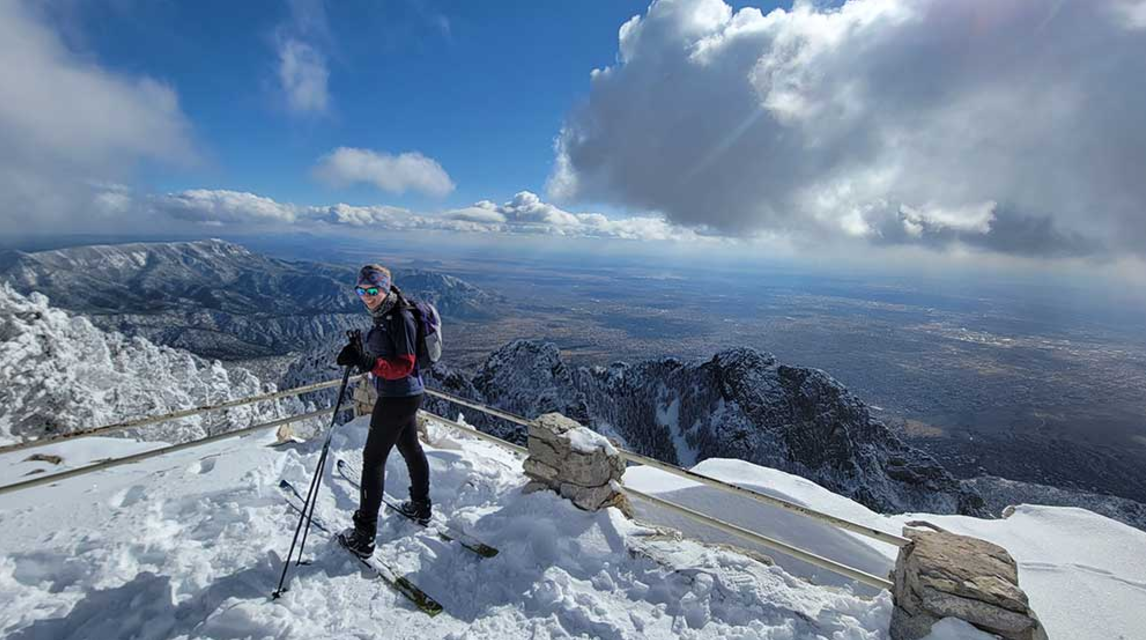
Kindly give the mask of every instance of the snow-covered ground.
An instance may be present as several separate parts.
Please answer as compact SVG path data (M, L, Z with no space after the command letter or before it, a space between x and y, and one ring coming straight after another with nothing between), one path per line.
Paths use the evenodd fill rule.
M987 520L962 516L919 514L884 516L798 476L736 460L711 458L693 467L694 471L886 531L898 533L907 522L923 520L947 530L988 540L1006 548L1019 564L1019 580L1052 640L1114 639L1127 640L1146 638L1146 533L1083 509L1021 505L1006 519ZM626 471L625 484L711 514L723 514L728 521L881 576L894 565L896 548L860 536L817 524L799 516L643 466ZM706 530L674 516L649 514L651 518L711 540L732 540L722 533ZM840 583L833 575L773 553L784 567L821 583Z
M567 638L821 638L847 640L887 638L891 600L779 557L780 567L717 544L721 535L637 505L644 519L675 524L691 535L679 540L610 511L586 513L548 492L523 495L519 457L505 449L431 425L432 496L438 511L502 551L486 560L402 521L384 519L379 528L379 553L445 606L444 614L427 618L316 530L306 552L314 563L291 569L288 592L276 602L270 599L296 521L276 486L283 477L304 488L318 459L318 442L273 449L274 433L224 441L0 497L0 636L7 638ZM1020 561L1020 578L1054 638L1136 638L1139 612L1146 611L1146 534L1083 511L1025 507L1005 521L923 516L938 525L1003 543ZM633 468L626 475L626 482L880 574L890 569L894 549L802 521L653 470ZM894 531L905 518L887 519L798 477L736 461L708 460L696 469ZM328 473L317 508L317 515L339 526L347 525L357 494ZM338 429L333 454L357 462L368 424L361 418ZM121 452L126 441L92 441L74 450L58 450L67 466ZM388 465L388 491L402 497L407 483L402 459L395 452ZM0 457L5 483L33 468L22 453ZM932 639L987 638L954 621L946 621Z

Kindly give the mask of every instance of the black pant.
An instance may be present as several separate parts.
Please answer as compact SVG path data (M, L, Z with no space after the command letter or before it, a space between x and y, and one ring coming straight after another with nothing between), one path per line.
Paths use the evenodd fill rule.
M363 454L364 463L362 469L359 516L365 523L372 525L376 523L383 495L385 466L390 451L396 444L407 465L411 479L410 498L416 501L429 501L429 470L426 456L417 437L416 414L422 400L422 394L416 396L393 398L379 398L375 404L371 420L369 433Z

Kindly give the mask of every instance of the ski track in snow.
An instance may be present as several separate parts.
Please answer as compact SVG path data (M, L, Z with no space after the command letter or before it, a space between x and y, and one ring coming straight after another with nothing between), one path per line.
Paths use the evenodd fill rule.
M437 447L429 448L435 507L444 516L500 549L498 557L484 560L399 518L381 520L378 553L446 607L443 614L430 619L370 574L321 532L312 531L307 543L308 566L291 567L286 592L279 601L270 601L296 521L276 485L282 476L305 488L318 458L318 442L272 449L270 434L229 440L0 497L0 599L0 636L17 640L37 638L340 638L355 637L484 639L501 638L822 638L855 640L885 638L891 610L890 596L860 597L848 587L816 587L789 573L730 550L687 540L669 541L612 510L587 514L549 492L523 495L519 460L509 451L431 425ZM358 496L333 476L329 465L316 513L334 526L347 526ZM358 462L368 421L361 419L338 428L331 453ZM405 495L408 476L396 451L387 464L388 489L395 496ZM15 457L0 457L0 465L21 468Z

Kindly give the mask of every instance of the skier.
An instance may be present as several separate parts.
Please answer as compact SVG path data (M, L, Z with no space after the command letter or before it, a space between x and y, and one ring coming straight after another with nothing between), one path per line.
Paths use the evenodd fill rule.
M415 318L394 288L390 271L383 266L371 264L362 267L358 275L356 292L373 318L373 325L363 341L352 340L338 353L337 362L340 366L355 365L360 371L373 373L378 396L371 418L369 432L364 450L359 506L353 515L354 526L339 534L339 541L361 558L373 555L378 516L383 497L385 463L395 443L406 463L410 476L410 499L398 506L405 516L425 524L431 519L428 461L417 437L416 414L422 401L424 386L417 363L417 327Z

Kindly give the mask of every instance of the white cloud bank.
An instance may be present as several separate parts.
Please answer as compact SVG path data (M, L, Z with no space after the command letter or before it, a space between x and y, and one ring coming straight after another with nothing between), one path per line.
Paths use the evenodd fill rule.
M11 233L49 230L65 234L96 198L97 212L111 211L124 204L112 190L96 186L120 182L140 159L185 164L196 160L188 122L181 110L175 90L153 78L112 72L93 62L89 56L68 49L32 3L0 2L0 117L0 231Z
M668 223L663 218L651 217L610 218L600 213L570 213L552 204L541 201L539 196L528 191L523 191L516 194L513 199L501 205L488 201L482 201L466 208L448 211L444 214L448 219L481 223L491 231L510 233L568 236L607 237L624 239L681 241L686 240L713 239L712 235L704 235L696 230Z
M804 1L766 15L751 6L735 12L721 0L660 0L620 27L618 62L592 73L589 100L569 115L557 142L556 164L546 189L559 202L586 199L664 213L672 223L708 225L731 235L767 230L804 238L861 237L877 243L970 244L1009 254L1052 256L1146 252L1146 154L1145 3L1140 0L1049 2L1009 0L850 0L835 9Z
M381 205L361 206L338 204L323 206L300 206L245 192L197 189L146 198L135 204L154 217L163 216L215 227L262 225L284 228L290 225L322 225L382 231L436 230L457 232L613 238L635 240L693 241L718 241L718 237L699 234L696 230L673 225L659 218L641 217L613 219L599 213L571 213L544 202L535 194L525 190L501 206L486 200L468 207L437 213L417 213L405 208ZM115 197L124 197L117 190Z
M356 148L340 147L321 157L312 171L316 178L333 187L340 188L359 183L371 184L386 192L398 194L414 191L437 197L443 197L455 190L455 185L447 173L438 162L417 152L408 152L395 155Z

